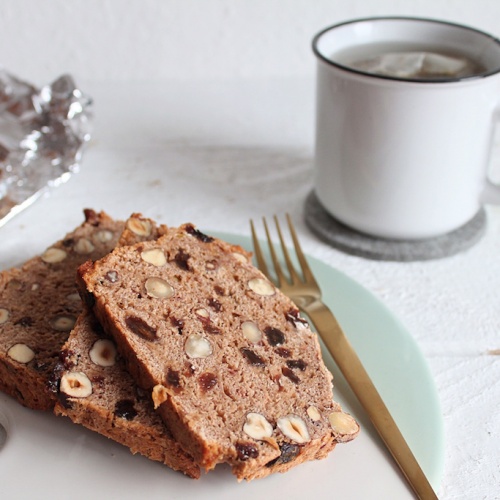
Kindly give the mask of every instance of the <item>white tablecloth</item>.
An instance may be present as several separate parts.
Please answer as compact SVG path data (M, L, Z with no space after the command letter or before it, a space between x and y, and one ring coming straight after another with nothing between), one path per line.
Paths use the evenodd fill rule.
M285 79L273 80L142 83L114 85L78 82L96 100L93 138L85 152L81 172L0 229L0 265L2 269L18 264L44 249L81 221L83 207L103 209L116 218L124 218L137 211L170 225L191 221L202 228L249 235L248 219L289 212L295 221L306 252L339 269L375 294L402 322L417 342L429 365L439 393L446 434L445 467L439 494L441 498L494 499L500 496L500 208L487 206L488 226L485 237L467 252L437 261L406 263L376 262L344 254L321 242L310 233L302 219L304 201L312 186L314 111L314 81Z

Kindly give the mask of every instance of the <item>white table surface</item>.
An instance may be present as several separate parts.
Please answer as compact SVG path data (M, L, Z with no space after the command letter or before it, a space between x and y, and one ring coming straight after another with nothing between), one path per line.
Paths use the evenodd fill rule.
M500 297L500 208L487 206L488 226L485 237L468 252L436 261L407 263L377 262L348 255L330 247L313 236L303 222L303 203L312 186L314 107L314 81L296 79L251 80L110 84L78 82L96 100L93 138L85 152L80 172L0 229L0 269L19 264L42 250L82 221L82 207L102 208L115 218L125 218L135 210L172 226L190 220L202 228L249 235L248 219L289 212L295 221L305 251L342 271L376 295L402 322L418 343L434 376L442 408L446 436L445 467L439 494L441 499L500 499Z

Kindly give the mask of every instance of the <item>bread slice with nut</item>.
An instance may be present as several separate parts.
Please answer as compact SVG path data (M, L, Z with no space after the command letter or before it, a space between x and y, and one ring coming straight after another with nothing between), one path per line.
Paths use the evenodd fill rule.
M97 213L90 209L84 211L85 222L61 240L45 250L42 255L32 258L21 267L3 271L0 275L0 389L15 398L23 405L32 409L49 410L55 405L55 396L47 387L61 349L82 309L82 304L75 283L75 276L78 266L89 259L99 259L114 248L123 229L124 223L113 219L103 212Z
M200 469L175 440L154 409L150 399L146 393L138 388L124 368L122 360L117 356L115 343L103 333L99 324L92 313L86 310L79 316L76 325L62 351L58 369L59 389L59 400L55 406L55 414L67 416L73 421L128 447L133 454L138 453L152 460L158 461L193 478L200 477Z
M119 248L99 261L81 266L78 273L82 293L105 329L114 339L131 375L140 387L149 393L162 418L185 451L202 467L208 470L220 463L228 463L239 480L263 477L273 472L283 472L304 461L325 458L338 442L350 441L358 434L359 426L332 398L332 378L322 361L318 340L293 303L278 290L249 262L249 254L241 248L203 234L190 223L171 229L157 240Z
M158 461L193 478L200 477L200 470L193 460L178 444L153 408L151 400L145 392L138 388L124 367L123 361L117 354L114 341L105 335L100 325L92 313L85 308L80 316L61 352L60 361L56 367L54 375L58 399L54 409L57 415L67 416L74 422L82 425L128 447L132 453L139 453L152 460ZM166 226L157 226L155 222L136 213L127 220L124 230L118 242L118 246L128 245L151 239L156 239L167 231Z

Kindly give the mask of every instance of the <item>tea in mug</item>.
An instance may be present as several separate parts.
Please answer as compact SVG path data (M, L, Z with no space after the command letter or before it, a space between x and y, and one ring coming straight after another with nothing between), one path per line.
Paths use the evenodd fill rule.
M486 71L486 67L480 62L458 52L433 46L397 43L375 43L352 47L336 53L332 58L334 62L353 69L373 74L406 79L431 80L463 78L481 74Z

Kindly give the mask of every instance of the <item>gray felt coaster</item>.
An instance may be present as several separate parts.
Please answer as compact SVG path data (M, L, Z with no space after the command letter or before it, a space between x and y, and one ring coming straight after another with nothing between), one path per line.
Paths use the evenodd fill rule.
M319 237L330 245L347 253L376 260L393 261L419 261L443 258L460 252L469 248L479 241L486 231L486 214L483 207L469 222L457 229L441 236L418 240L398 240L379 238L368 235L349 228L332 217L321 205L314 192L310 192L305 203L305 220L310 229Z

